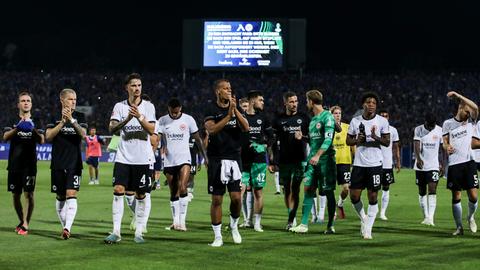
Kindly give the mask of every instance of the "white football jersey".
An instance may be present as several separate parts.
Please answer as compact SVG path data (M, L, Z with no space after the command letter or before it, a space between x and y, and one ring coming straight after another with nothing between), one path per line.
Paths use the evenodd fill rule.
M159 118L158 122L159 124L159 133L165 138L167 151L164 161L164 167L171 167L186 164L191 164L191 157L189 143L190 135L199 131L194 118L187 114L183 113L178 119L172 119L168 114Z
M480 149L475 149L474 152L474 158L476 163L480 163ZM476 134L475 134L472 136L480 140L480 121L478 121L476 127Z
M420 157L423 162L423 168L419 169L417 166L417 162L415 160L414 169L420 171L426 171L439 170L439 146L443 143L442 134L442 129L440 126L436 125L434 129L430 130L426 129L424 125L420 125L415 128L414 133L414 141L420 141Z
M152 164L153 151L152 148L149 134L144 129L136 118L132 118L120 131L120 140L116 155L115 162L131 165L141 165ZM115 104L110 120L122 121L128 117L130 105L129 106L128 99ZM138 106L138 110L145 118L149 122L154 124L156 120L155 115L155 107L151 102L142 100Z
M389 126L390 134L390 143L388 147L381 146L383 161L382 168L385 169L392 169L393 167L393 143L395 142L399 142L399 137L398 132L396 128L392 126Z
M448 156L448 164L449 166L467 162L474 159L474 155L473 151L471 147L472 137L475 131L475 128L471 121L458 122L455 118L452 118L447 120L443 123L442 132L444 136L448 135L450 145L454 147L454 153Z
M351 120L348 131L348 135L354 136L356 137L359 133L359 127L362 122L365 128L366 140L366 144L370 146L361 145L357 145L355 153L354 166L365 167L372 167L381 166L383 158L382 151L379 142L375 141L371 136L371 129L374 125L376 127L375 132L376 136L380 137L383 134L389 134L389 124L387 120L383 117L379 115L375 115L375 117L369 120L364 119L363 115L359 115Z

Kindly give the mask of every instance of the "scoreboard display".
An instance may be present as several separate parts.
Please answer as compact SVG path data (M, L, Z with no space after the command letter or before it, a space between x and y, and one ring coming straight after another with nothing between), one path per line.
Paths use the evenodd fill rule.
M246 68L250 67L265 68L283 68L285 61L285 33L284 24L280 21L266 20L260 21L204 21L203 30L203 68Z

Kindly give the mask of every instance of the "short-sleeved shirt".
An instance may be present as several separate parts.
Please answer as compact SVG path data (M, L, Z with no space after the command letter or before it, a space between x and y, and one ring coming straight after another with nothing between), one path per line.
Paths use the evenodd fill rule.
M13 172L18 172L37 173L37 165L36 144L40 142L41 138L35 131L28 132L18 131L10 140L10 145L7 170ZM4 132L11 130L16 127L16 123L12 125L4 128Z
M475 149L474 152L474 158L476 163L480 163L480 149ZM472 137L479 139L480 141L480 121L478 121L476 127L476 134Z
M164 167L172 167L184 164L191 164L191 158L189 142L191 134L198 132L198 128L194 118L187 114L182 113L180 117L176 119L171 118L168 114L158 119L159 133L165 137L167 152L164 161Z
M346 143L347 134L349 126L349 125L345 123L341 123L341 127L342 131L338 133L335 133L333 144L336 151L336 163L339 164L351 164L352 162L351 150L351 146L348 146Z
M414 133L414 141L419 141L420 145L420 157L423 162L423 166L421 170L417 166L417 161L415 161L414 169L418 171L433 171L431 170L439 171L439 148L442 143L442 128L436 125L434 129L430 130L426 129L424 125L420 125L415 128Z
M53 138L52 145L52 159L50 168L53 170L63 170L67 169L72 170L81 170L83 167L81 153L81 145L83 138L78 134L73 125L68 120L56 136ZM82 128L87 128L84 114L76 111L72 113L72 116ZM54 123L48 124L47 129L55 127L61 121L57 121Z
M252 115L248 114L244 114L249 124L249 132L244 134L244 139L242 145L242 150L241 155L243 164L262 163L266 163L266 156L265 151L261 152L255 151L253 144L266 145L268 140L267 136L267 132L271 130L271 126L269 121L262 112L257 112Z
M221 159L240 160L242 132L237 119L234 114L224 127L216 134L209 134L209 141L207 149L207 154L208 158ZM223 119L229 112L229 107L223 108L219 107L215 101L207 106L205 112L204 123L213 120L216 124Z
M154 164L154 157L149 134L141 125L137 118L133 118L124 126L123 126L120 132L120 141L118 145L115 161L120 163L134 165ZM127 99L115 104L110 120L121 122L128 117L130 105ZM144 115L145 119L150 123L155 123L156 120L155 115L155 107L150 101L142 100L138 106L138 110L140 114Z
M399 137L398 132L396 128L392 126L389 126L390 134L390 142L388 147L382 146L381 147L383 157L383 161L382 168L385 169L392 169L393 167L393 143L398 142L399 142Z
M450 118L443 123L442 132L443 136L448 136L449 140L449 144L456 150L448 156L448 164L449 166L467 162L474 159L474 154L471 145L472 138L475 134L475 129L474 125L470 120L461 122L454 118Z
M389 134L389 124L387 120L383 117L379 115L375 115L372 119L364 119L362 114L358 116L353 118L350 123L348 133L348 135L353 136L357 136L360 131L360 124L363 124L365 131L366 138L366 142L358 145L356 149L354 162L354 166L365 167L372 167L381 166L383 159L381 147L379 142L374 140L371 135L371 129L374 125L376 127L375 132L376 136L380 137L383 134Z
M305 161L307 153L307 143L303 140L299 140L295 139L295 131L301 131L303 135L308 134L308 127L310 120L304 113L297 113L293 115L288 115L284 112L276 117L272 123L273 132L275 133L278 148L274 151L277 153L276 162L280 164L293 164Z
M310 151L309 155L307 159L308 160L312 157L321 149L325 151L321 158L326 157L334 157L335 153L333 142L335 123L333 116L329 111L326 110L321 113L314 116L311 120L309 124L309 139Z

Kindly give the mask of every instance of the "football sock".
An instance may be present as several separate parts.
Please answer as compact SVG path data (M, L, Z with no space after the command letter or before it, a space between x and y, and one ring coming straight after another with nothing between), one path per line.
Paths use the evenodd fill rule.
M311 210L313 203L314 198L316 194L311 192L305 192L304 194L304 198L302 210L302 219L301 223L305 225L308 225L308 220Z
M77 209L77 198L75 197L69 197L71 198L67 198L65 206L66 210L65 217L65 228L69 231L71 231L71 228L73 224L76 215Z
M453 202L452 205L452 209L455 222L457 228L463 227L462 222L462 209L461 202L459 201L457 202Z
M122 219L124 210L124 204L123 199L124 195L114 194L112 206L113 226L113 233L119 236L120 236L121 226Z
M186 226L186 220L188 205L189 200L188 199L188 193L180 195L179 204L179 224L182 226Z
M136 225L135 236L142 236L142 234L146 225L148 218L146 214L145 208L146 208L145 198L140 199L136 197L135 212L135 219Z
M472 202L469 200L468 205L468 211L467 220L470 220L474 215L476 211L478 205L478 201Z
M334 191L332 190L327 190L329 191L325 191L327 200L328 218L328 222L327 227L332 227L334 223L335 214L336 206Z
M427 196L425 195L423 196L419 195L419 203L420 207L422 210L424 217L424 218L428 218L429 216L429 212L430 212L429 208L429 204L427 202Z
M387 190L388 191L383 190L382 193L382 197L381 212L381 216L385 216L386 215L386 211L389 203L389 192L391 191Z
M428 197L428 215L429 219L433 221L436 208L436 194L429 194Z
M59 219L61 223L63 229L65 226L65 219L66 207L65 209L66 200L63 200L61 201L57 199L56 202L56 211Z

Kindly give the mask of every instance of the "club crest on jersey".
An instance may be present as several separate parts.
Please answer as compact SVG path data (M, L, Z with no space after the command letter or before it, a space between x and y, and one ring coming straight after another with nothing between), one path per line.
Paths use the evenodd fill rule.
M302 122L301 118L300 120L299 118L297 121L298 124L301 124Z
M317 129L320 129L321 127L321 123L317 123L316 126Z
M258 125L262 124L262 120L261 119L257 119L257 124L260 124Z
M187 127L185 124L181 124L180 126L180 130L183 131L184 131L188 128Z
M434 135L432 136L433 140L438 140L438 136L436 135Z
M335 138L336 140L340 140L341 138L341 136L340 135L336 135Z

